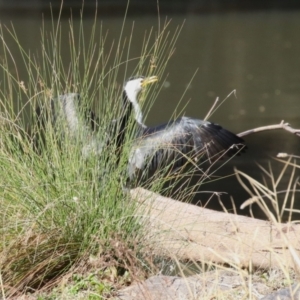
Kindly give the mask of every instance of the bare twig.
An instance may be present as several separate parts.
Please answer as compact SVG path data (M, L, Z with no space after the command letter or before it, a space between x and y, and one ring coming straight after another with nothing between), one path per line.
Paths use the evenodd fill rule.
M241 133L237 134L237 136L241 137L255 133L264 131L271 130L283 129L296 135L300 137L300 129L295 129L290 126L289 123L284 123L284 121L280 121L282 122L279 124L264 126L248 130Z
M276 157L281 158L288 158L286 157L295 158L300 158L300 156L295 155L286 153L279 152L281 153L278 153ZM280 160L279 160L279 161L283 162ZM286 162L285 160L284 162Z

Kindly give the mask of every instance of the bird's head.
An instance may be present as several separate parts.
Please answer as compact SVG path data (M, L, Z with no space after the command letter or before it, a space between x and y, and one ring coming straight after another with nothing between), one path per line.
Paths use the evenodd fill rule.
M158 77L156 76L146 77L141 76L137 77L132 77L127 80L124 86L124 90L126 98L134 105L139 103L139 95L142 90L148 85L157 81L158 81Z

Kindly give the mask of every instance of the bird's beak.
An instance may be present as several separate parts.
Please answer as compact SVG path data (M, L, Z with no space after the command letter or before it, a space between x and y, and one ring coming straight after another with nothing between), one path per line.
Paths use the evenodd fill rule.
M142 87L144 87L148 85L158 81L158 77L156 76L150 76L152 77L148 77L144 79L142 83Z

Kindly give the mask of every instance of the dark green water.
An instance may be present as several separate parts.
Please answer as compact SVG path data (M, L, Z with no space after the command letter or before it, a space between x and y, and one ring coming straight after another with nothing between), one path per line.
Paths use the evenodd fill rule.
M223 99L235 89L237 97L231 96L209 119L237 133L260 126L279 123L283 119L296 128L300 128L300 34L300 12L264 11L266 12L236 13L221 13L185 16L173 15L170 30L186 21L176 45L176 51L169 64L165 74L167 82L147 118L146 125L155 125L169 120L183 95L178 111L189 102L183 114L203 119L217 96ZM262 173L257 164L267 167L270 162L276 178L283 166L272 159L279 151L299 155L300 139L286 132L272 131L245 137L248 147L247 153L235 158L222 169L218 175L223 176L233 173L234 166L262 182ZM201 187L201 191L195 197L195 201L204 204L206 199L211 197L211 193L203 193L203 191L214 191L225 192L221 199L225 206L231 209L230 195L238 206L249 197L233 175L226 179L214 182ZM42 18L7 18L0 13L1 25L12 22L24 49L34 51L40 47L40 29L42 25ZM124 35L130 36L133 20L134 28L130 57L137 57L140 53L142 40L151 27L157 28L158 24L157 16L139 18L127 17ZM102 20L104 31L108 30L106 46L119 39L123 18L106 18ZM278 189L286 190L290 175L289 169ZM209 202L208 207L220 208L219 200L215 195ZM88 33L94 21L86 18L84 26ZM26 83L26 72L20 63L19 75ZM66 46L66 52L62 55L64 60L69 61L69 51ZM253 209L258 217L264 216L254 204ZM50 31L51 20L44 20L45 28ZM296 207L300 208L300 199L296 193ZM74 19L74 29L79 28L79 20ZM129 64L128 75L134 69L135 64ZM68 19L62 19L63 26L67 27ZM122 82L125 74L121 74L117 81ZM197 74L189 86L191 79L197 70ZM68 35L62 38L68 43ZM239 212L249 214L247 209Z

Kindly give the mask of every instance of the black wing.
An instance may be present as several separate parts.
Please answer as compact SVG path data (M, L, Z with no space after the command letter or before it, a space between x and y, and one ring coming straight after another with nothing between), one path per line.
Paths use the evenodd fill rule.
M152 174L159 169L170 166L174 169L184 166L189 159L193 159L196 161L202 157L211 162L218 160L225 155L230 157L238 153L244 146L244 141L236 135L216 124L192 118L183 117L179 119L157 127L149 128L144 129L143 133L133 146L129 160L129 176L131 179L136 176L137 172L144 171L146 168L148 175Z
M50 102L36 108L36 113L37 125L40 131L34 136L35 143L35 147L38 151L42 144L45 146L45 131L47 122L50 121L53 127L59 141L61 142L67 134L71 137L82 141L82 153L85 158L92 153L100 154L104 144L103 139L98 138L101 133L98 134L99 128L99 120L91 109L86 107L82 108L82 105L80 95L76 93L67 93L69 94L60 95L56 98L51 99Z

